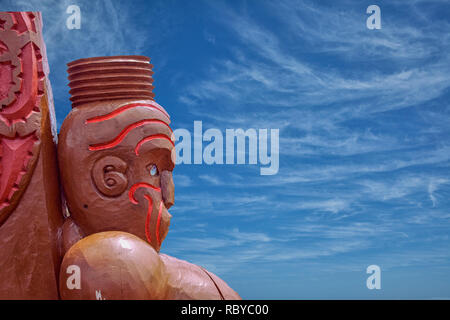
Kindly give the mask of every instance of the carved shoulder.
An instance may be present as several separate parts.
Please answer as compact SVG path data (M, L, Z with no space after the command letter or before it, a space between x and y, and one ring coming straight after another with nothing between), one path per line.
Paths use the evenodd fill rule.
M224 300L242 300L238 293L233 290L228 284L212 272L206 270L206 269L202 268L209 276L216 286Z
M209 272L203 268L183 260L178 259L164 254L160 254L161 259L165 265L168 278L167 287L167 294L166 299L183 300L230 300L241 299L239 295L222 280L215 275Z
M147 243L134 235L123 232L110 231L93 234L80 240L71 247L64 256L60 272L60 294L62 299L106 299L110 300L121 299L164 299L167 279L164 269L164 265L155 250Z

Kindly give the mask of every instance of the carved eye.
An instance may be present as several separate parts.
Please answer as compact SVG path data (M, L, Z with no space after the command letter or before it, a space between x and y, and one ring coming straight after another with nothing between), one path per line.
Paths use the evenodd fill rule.
M151 176L155 176L159 174L157 166L153 164L152 164L148 166L147 167L147 168Z

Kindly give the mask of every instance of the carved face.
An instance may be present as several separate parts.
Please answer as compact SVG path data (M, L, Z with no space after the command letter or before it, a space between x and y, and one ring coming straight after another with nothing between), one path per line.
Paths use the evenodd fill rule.
M172 131L169 126L170 118L162 107L150 100L121 103L116 102L87 104L73 110L65 121L61 129L58 151L62 181L71 216L87 235L103 231L125 231L136 235L147 241L158 251L167 233L171 217L167 210L174 203L174 189L172 174L175 162L175 154Z

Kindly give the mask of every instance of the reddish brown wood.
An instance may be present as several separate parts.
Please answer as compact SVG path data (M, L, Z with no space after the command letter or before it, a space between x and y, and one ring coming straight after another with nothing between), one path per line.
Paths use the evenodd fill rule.
M54 114L48 77L48 70L44 44L42 40L42 26L40 14L35 12L0 12L0 210L0 299L58 299L57 280L61 261L59 243L61 221L58 174L54 140L52 133L52 120Z
M65 255L60 274L60 290L63 299L95 299L100 291L103 299L241 299L237 294L216 276L198 266L158 253L167 234L171 216L167 209L174 204L174 185L172 174L175 164L174 136L170 126L170 116L153 98L150 58L141 56L118 56L81 59L68 64L73 109L62 124L59 138L58 155L62 182L72 222L63 231L73 234L70 226L75 227L86 237L72 245ZM81 283L80 289L68 286L73 276L73 265L80 267ZM64 239L73 237L63 235Z

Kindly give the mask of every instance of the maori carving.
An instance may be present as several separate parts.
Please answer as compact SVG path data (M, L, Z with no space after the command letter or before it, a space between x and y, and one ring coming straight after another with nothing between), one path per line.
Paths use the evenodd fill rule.
M44 76L41 51L40 53L41 41L37 33L36 16L33 12L12 12L8 13L2 12L0 18L0 151L0 224L6 220L10 213L14 210L30 179L39 153L40 142L39 137L41 115L40 108L40 100L44 92Z
M175 164L174 134L170 126L170 117L164 108L154 101L152 73L149 58L141 56L116 56L81 59L68 64L72 110L62 125L59 138L58 153L62 182L71 217L64 223L73 226L65 229L70 236L62 236L71 244L62 246L68 249L62 262L60 276L60 294L63 299L95 299L96 292L100 291L105 299L239 299L238 295L221 280L201 267L158 253L168 232L171 216L168 210L174 203L174 186L172 174ZM74 265L80 266L81 277L80 290L66 287L70 275L66 269ZM72 229L80 230L78 241L74 242Z
M42 23L40 12L0 12L0 271L0 299L59 299L57 278L60 264L59 236L62 220L55 143L53 134L55 126L50 84L48 80L48 68L42 34Z
M62 181L71 217L86 235L109 230L119 230L131 233L150 243L157 251L168 230L170 216L164 203L159 176L163 173L172 179L172 170L175 164L175 154L172 130L170 128L170 117L164 109L153 100L151 70L151 65L148 58L136 56L79 59L69 64L69 74L71 98L74 108L65 120L61 128L58 150Z

